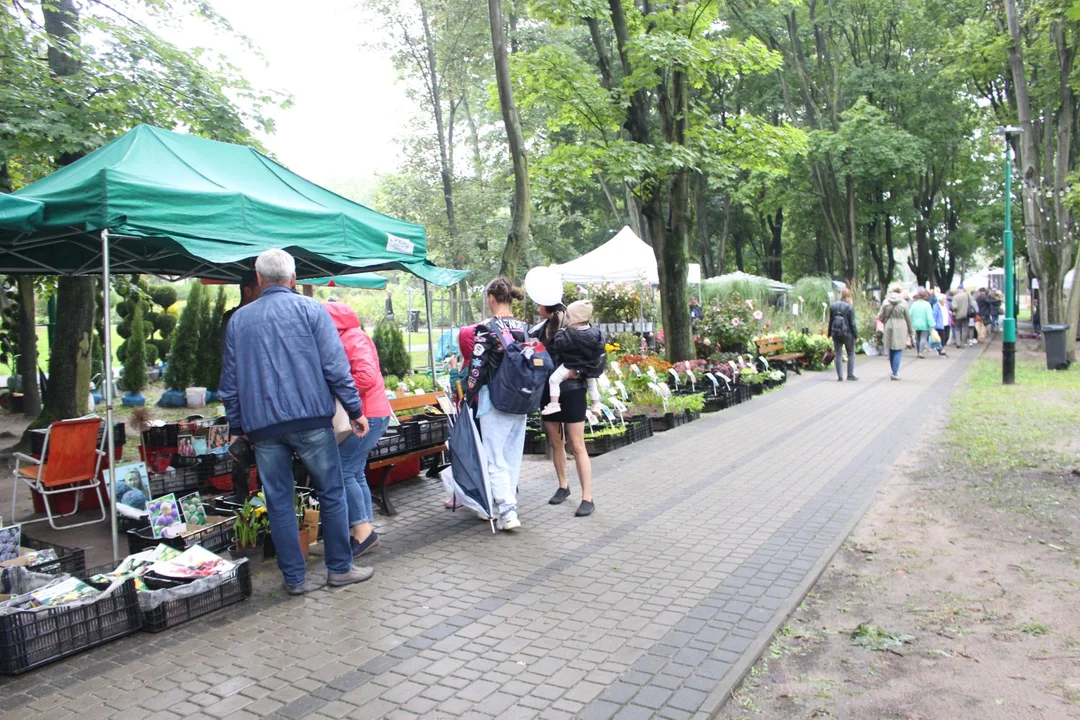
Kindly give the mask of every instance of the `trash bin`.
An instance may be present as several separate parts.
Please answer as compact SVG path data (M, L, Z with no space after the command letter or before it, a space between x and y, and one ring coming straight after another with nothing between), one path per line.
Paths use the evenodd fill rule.
M411 333L419 332L420 320L420 310L408 310L407 327L407 331Z
M1053 370L1066 370L1069 366L1066 353L1066 331L1070 330L1070 325L1043 325L1042 330L1047 360L1047 368Z

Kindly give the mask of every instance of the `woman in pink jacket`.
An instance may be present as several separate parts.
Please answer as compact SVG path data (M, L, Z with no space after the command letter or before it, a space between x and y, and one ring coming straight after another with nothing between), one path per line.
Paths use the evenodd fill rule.
M353 557L358 557L377 545L379 538L372 525L373 519L372 498L365 474L367 456L387 429L391 413L376 348L370 337L362 330L358 316L349 305L339 302L326 302L326 307L338 332L350 363L353 379L361 398L363 411L369 422L369 431L362 437L350 434L339 446L346 491Z

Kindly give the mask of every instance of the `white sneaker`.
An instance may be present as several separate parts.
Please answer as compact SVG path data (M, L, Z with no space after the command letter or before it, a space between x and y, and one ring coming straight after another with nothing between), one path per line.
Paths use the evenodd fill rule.
M555 414L561 412L561 406L559 402L552 400L541 410L541 415L548 415Z
M499 530L510 531L521 527L521 523L516 512L510 512L497 519L496 526Z

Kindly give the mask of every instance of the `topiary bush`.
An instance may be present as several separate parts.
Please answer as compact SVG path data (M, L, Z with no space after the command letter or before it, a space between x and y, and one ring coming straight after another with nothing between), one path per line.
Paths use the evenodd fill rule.
M183 390L192 385L196 372L196 355L198 351L200 332L199 321L203 295L201 283L194 283L173 337L168 357L168 367L165 380L168 389Z
M373 335L373 340L376 346L380 361L381 368L383 375L396 375L400 377L408 374L411 369L411 357L405 345L403 335L397 324L392 321L384 319L376 325Z
M131 337L124 345L125 352L124 367L124 386L127 391L133 394L141 393L145 389L147 382L147 367L145 349L146 340L143 325L143 311L141 302L136 302L130 319L131 327Z
M199 362L197 376L198 385L205 387L212 391L217 391L221 370L222 349L220 328L226 300L224 286L219 286L216 300L211 304L210 292L205 292L203 298L204 312L200 313L201 320L200 329Z

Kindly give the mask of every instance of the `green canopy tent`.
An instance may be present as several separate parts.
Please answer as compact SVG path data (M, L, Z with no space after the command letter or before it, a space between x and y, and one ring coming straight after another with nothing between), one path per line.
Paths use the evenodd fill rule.
M357 289L373 289L377 290L386 288L387 281L385 277L372 273L360 273L358 274L319 278L311 278L300 281L300 284L325 287L335 287Z
M235 282L257 254L271 248L282 248L296 257L298 278L324 277L391 269L407 271L435 284L453 284L466 273L439 268L426 260L426 236L423 227L389 217L337 195L297 175L255 150L142 125L51 175L9 195L0 194L0 274L84 275L101 272L108 288L110 273L146 273L175 278L197 277ZM110 458L113 452L112 423L112 382L106 382L106 417ZM106 378L111 378L111 333L105 333ZM115 517L113 521L114 556L119 556ZM104 293L104 315L110 317L109 292Z

